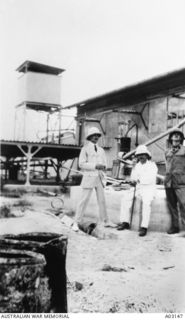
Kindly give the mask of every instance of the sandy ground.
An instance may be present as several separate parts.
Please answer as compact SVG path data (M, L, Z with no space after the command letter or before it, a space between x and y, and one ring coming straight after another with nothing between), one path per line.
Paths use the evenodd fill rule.
M53 216L53 212L51 206L51 197L39 196L35 195L24 195L21 199L31 202L31 206L23 211L19 206L13 208L16 217L0 219L0 234L9 233L16 233L37 231L54 232L62 233L68 236L68 244L66 269L68 281L68 311L74 313L144 313L149 312L156 313L176 312L185 313L185 238L183 233L170 236L165 233L149 232L145 238L138 237L137 231L118 231L114 229L108 229L104 230L107 239L101 240L82 232L76 233L62 223L60 218ZM14 204L20 201L20 199L6 198L1 197L1 206L4 204Z

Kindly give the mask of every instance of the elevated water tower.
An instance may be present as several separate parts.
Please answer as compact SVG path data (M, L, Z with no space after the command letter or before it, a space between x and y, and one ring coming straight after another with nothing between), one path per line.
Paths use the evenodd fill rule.
M38 130L42 130L45 131L44 142L48 142L49 129L49 125L52 115L58 115L58 131L57 135L60 143L61 119L61 74L66 70L30 61L26 61L15 70L23 74L18 78L18 99L16 107L15 117L14 140L31 141L39 141L41 138L37 134Z

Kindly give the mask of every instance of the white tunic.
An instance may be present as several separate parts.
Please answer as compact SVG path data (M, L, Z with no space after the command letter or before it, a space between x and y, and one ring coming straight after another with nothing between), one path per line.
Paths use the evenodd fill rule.
M137 182L136 191L136 196L138 200L142 202L142 214L141 227L148 228L150 218L151 210L151 204L154 197L155 196L156 182L157 173L158 169L155 163L151 161L147 160L146 163L142 164L141 162L137 163L136 165L133 169L131 175L131 180L133 180ZM127 197L127 199L123 198L121 204L120 221L130 223L131 221L131 210L134 199L133 200L134 195L135 194L131 192Z
M135 180L138 184L138 187L144 185L146 185L155 186L156 182L156 178L158 169L155 163L151 161L147 160L146 163L142 164L141 162L137 163L135 167L133 169L131 175L131 180Z
M84 188L92 188L96 186L99 181L99 170L95 169L95 168L97 164L101 164L105 166L105 169L107 165L106 160L104 149L96 145L97 151L95 151L95 144L93 144L90 140L81 150L81 152L79 158L79 167L82 169L83 173L83 177L81 186Z
M95 149L95 145L90 140L82 149L79 158L79 165L83 172L83 177L81 185L82 189L82 195L77 207L75 219L77 223L81 223L85 214L85 211L88 204L94 188L96 192L98 204L99 212L99 220L102 222L108 222L108 217L106 207L105 198L102 180L100 176L100 170L95 169L96 165L100 164L106 167L106 162L105 153L103 149L96 144L97 152Z

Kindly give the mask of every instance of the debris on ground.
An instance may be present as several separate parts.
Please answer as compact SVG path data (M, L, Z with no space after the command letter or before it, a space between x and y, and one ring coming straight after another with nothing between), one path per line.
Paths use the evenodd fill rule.
M63 216L61 213L60 221L65 225L68 227L71 227L73 225L74 221L74 220L69 217L68 216L64 214Z
M171 266L163 267L163 270L167 270L173 268L175 268L174 264L173 266Z
M97 226L97 225L96 223L86 222L87 223L83 222L85 223L79 224L80 231L81 230L86 233L90 235L91 235L93 231Z
M72 290L75 291L81 291L83 288L83 284L77 281L71 282L70 283L69 278L67 282L68 284L68 288L74 289Z
M129 271L125 268L119 267L113 267L109 265L105 264L102 268L101 270L103 271L107 271L120 272L126 272Z
M1 206L0 218L6 218L14 216L11 214L11 210L10 205L5 205L7 204Z
M172 250L168 248L164 249L159 249L159 251L164 252L170 252Z
M75 291L79 291L83 289L83 285L79 282L75 281L74 284Z
M107 239L114 240L115 240L119 237L114 233L113 233L108 230L105 231L105 229L101 227L97 226L95 227L97 228L93 229L93 232L92 230L91 235L101 240L109 240Z

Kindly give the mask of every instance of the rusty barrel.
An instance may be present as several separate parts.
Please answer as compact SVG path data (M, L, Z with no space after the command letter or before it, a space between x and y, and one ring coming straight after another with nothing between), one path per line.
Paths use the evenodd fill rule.
M14 235L10 234L7 234L0 238L0 247L4 249L11 249L20 250L21 252L26 250L41 254L45 257L46 263L44 270L46 276L48 280L48 285L51 292L51 297L49 306L47 312L62 313L67 313L67 291L66 268L67 239L68 238L60 234L54 233L27 233L23 234ZM47 311L43 310L42 313Z
M48 312L48 305L51 298L51 292L49 289L47 281L44 270L46 265L46 262L44 256L38 253L34 253L29 251L8 249L4 249L3 250L1 246L0 253L0 313L33 313Z

